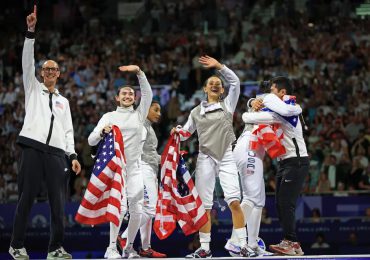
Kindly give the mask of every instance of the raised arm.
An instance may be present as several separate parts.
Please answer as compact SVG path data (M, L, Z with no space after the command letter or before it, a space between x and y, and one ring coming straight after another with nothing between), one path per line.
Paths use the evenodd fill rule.
M211 57L206 55L199 58L199 62L206 68L213 68L217 69L219 73L223 76L226 81L230 86L228 95L225 99L225 102L226 106L230 112L234 112L237 104L240 93L240 81L236 74L226 66L221 64L220 62L215 59Z
M221 69L219 71L220 73L225 79L229 85L229 91L227 97L225 98L225 102L226 106L230 109L230 112L234 112L239 98L240 92L240 81L236 74L230 69L225 65L223 65Z
M36 6L34 12L27 16L26 20L27 22L28 29L27 31L23 49L22 56L23 83L25 91L26 97L26 103L27 101L27 97L32 88L36 86L38 82L35 76L35 65L34 56L35 28L37 20L36 15Z
M139 84L140 85L141 97L140 104L137 109L139 112L141 116L142 121L145 121L149 112L149 108L150 108L153 96L153 92L144 72L140 70L139 66L133 65L129 65L127 66L121 66L120 65L119 70L125 72L135 72L138 78Z
M263 98L263 105L273 111L282 116L286 116L288 117L292 116L296 116L302 113L302 108L298 105L293 105L287 104L277 96L274 94L270 93Z

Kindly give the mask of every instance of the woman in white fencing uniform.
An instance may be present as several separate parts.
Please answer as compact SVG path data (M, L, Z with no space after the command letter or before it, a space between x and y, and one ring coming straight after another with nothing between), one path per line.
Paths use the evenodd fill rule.
M120 128L123 137L126 162L127 174L125 184L130 217L128 228L127 242L123 252L122 256L128 258L140 257L133 248L133 243L140 226L140 223L143 210L144 187L140 164L140 157L142 152L141 148L143 127L152 101L153 94L149 83L145 75L137 65L129 65L119 67L120 71L135 72L139 81L141 93L141 99L140 104L135 110L133 106L135 99L135 91L129 86L124 86L119 89L116 98L116 100L119 104L116 110L103 115L98 124L88 138L89 145L93 146L97 145L104 135L110 131L112 125L116 125ZM117 237L123 217L124 212L122 210L120 218L120 224L118 227L111 223L110 226L110 243L105 254L104 258L122 258L118 252L116 243Z
M144 185L144 203L142 217L141 216L140 232L142 247L138 254L142 257L153 258L163 258L167 255L156 251L151 248L151 242L152 220L155 216L156 210L156 205L158 197L158 182L157 175L161 158L157 151L158 141L154 130L152 126L153 123L158 123L161 115L161 109L160 104L156 101L152 101L147 118L144 123L143 134L144 145L143 146L143 152L141 156L141 169ZM123 249L126 245L128 229L126 229L118 238L119 246Z

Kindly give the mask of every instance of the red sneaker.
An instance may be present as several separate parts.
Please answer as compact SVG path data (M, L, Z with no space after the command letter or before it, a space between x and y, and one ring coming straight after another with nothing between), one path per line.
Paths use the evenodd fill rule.
M277 253L285 255L297 255L301 256L305 254L304 253L300 246L299 242L294 242L287 240L283 239L279 244L269 246L270 250Z
M139 252L139 254L141 257L152 258L166 258L167 256L167 255L156 251L151 248L149 248L146 250L141 249Z
M292 242L292 245L295 251L296 255L303 256L304 254L304 253L301 247L299 242Z
M291 241L283 239L279 244L271 245L269 246L270 250L276 253L282 254L285 255L296 255L295 251L292 245Z
M127 241L127 239L125 238L123 238L119 235L117 238L117 242L119 243L117 243L120 249L123 251L126 245Z

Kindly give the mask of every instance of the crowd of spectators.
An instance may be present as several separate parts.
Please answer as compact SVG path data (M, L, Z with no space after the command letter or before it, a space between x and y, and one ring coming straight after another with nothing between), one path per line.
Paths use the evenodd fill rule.
M72 27L66 22L55 28L49 25L42 25L37 30L35 49L36 70L39 71L44 60L53 59L58 62L61 70L61 77L58 83L60 92L69 99L74 125L76 149L83 167L82 174L71 179L71 200L79 201L88 182L93 163L87 141L87 137L103 113L115 109L114 97L117 87L126 84L137 85L136 77L118 72L118 65L137 63L146 74L151 84L169 88L168 100L163 101L161 125L156 126L161 151L172 127L186 122L191 107L199 103L202 97L200 90L203 82L210 72L202 69L197 61L199 56L205 54L215 57L234 70L242 81L260 81L278 75L286 75L293 79L296 90L297 100L304 110L304 117L307 124L306 140L311 160L310 172L304 187L306 193L342 192L357 190L370 190L370 169L369 165L370 145L369 89L370 85L370 18L362 19L353 15L357 2L341 1L310 1L300 6L295 6L296 1L189 1L145 1L144 15L138 21L108 23L96 16L99 11L90 6L86 9L83 1L76 1L79 5L72 8L70 20L76 23L81 23L81 27ZM17 200L17 172L19 153L16 143L24 118L24 95L22 79L21 58L24 35L21 31L7 31L0 43L0 201ZM235 133L238 137L244 127L240 116L245 110L249 96L241 95L234 118ZM275 190L274 174L276 162L266 157L264 174L268 193ZM188 160L189 167L193 169L196 161L197 143L195 137L183 145L189 151ZM66 8L60 0L57 8ZM157 91L154 98L162 99ZM40 197L47 194L41 190Z

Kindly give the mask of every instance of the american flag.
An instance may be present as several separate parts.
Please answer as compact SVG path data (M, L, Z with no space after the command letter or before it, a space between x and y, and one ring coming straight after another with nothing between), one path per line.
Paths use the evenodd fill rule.
M174 230L176 226L175 221L177 221L182 229L185 235L191 234L199 230L208 220L206 212L183 159L179 157L180 138L179 134L173 134L170 138L162 155L161 182L155 220L153 229L159 238L163 239L169 236Z
M111 132L105 136L99 147L95 163L92 174L85 193L75 218L76 221L83 224L94 225L107 222L111 222L118 226L121 209L121 202L123 195L124 179L126 175L126 167L122 134L120 130L117 126L113 126Z
M281 129L279 124L268 125L264 124L259 124L257 128L253 131L250 137L249 145L249 149L254 150L254 151L258 150L261 145L271 158L275 158L280 156L286 153L285 147L283 143L284 134L282 129Z
M64 107L62 103L63 102L61 102L57 100L55 103L55 107L57 107L61 109L65 108Z
M284 119L294 127L296 127L298 123L298 116L289 116L291 117L284 116L280 116ZM283 97L283 101L287 104L291 105L295 105L296 103L296 97L291 95L284 95ZM263 108L262 111L266 111L275 112L267 108Z
M259 124L257 129L254 130L250 138L249 148L252 150L258 150L259 146L262 146L272 159L280 156L286 153L286 150L283 142L284 134L279 124L267 125L263 124ZM296 104L296 96L286 95L283 97L283 101L287 104L294 105ZM283 118L294 127L296 127L298 122L298 116L293 116L289 117L281 116ZM274 112L267 108L263 108L262 111L267 111Z

